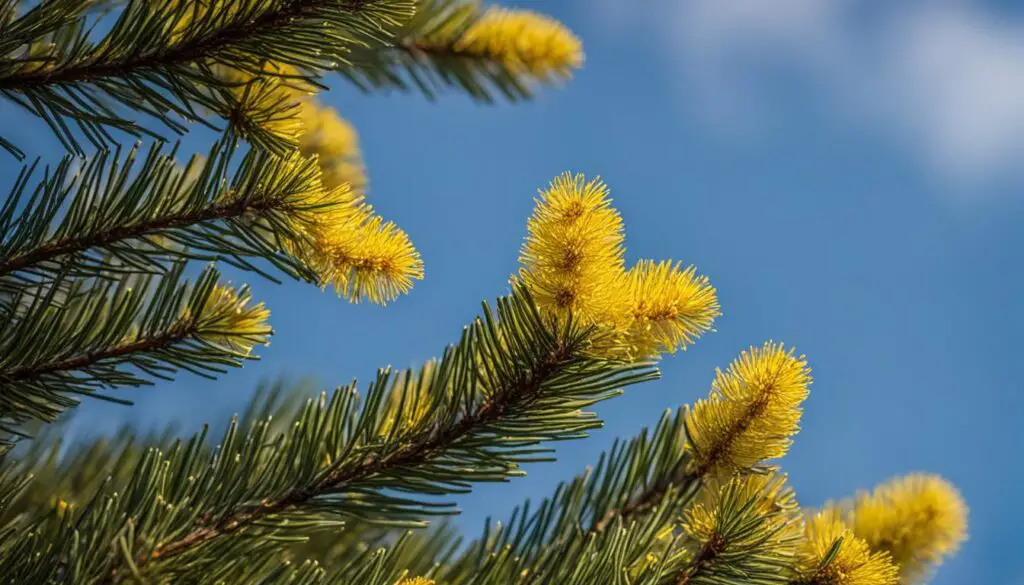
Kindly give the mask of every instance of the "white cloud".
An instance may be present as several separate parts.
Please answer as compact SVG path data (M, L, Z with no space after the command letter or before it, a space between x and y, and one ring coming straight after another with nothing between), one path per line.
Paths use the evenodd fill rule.
M1024 177L1024 21L1015 21L975 2L950 0L657 0L603 0L608 23L620 28L630 20L653 33L685 71L689 89L697 90L713 119L733 119L757 106L757 99L748 99L766 73L778 69L800 75L836 114L900 141L945 177L986 182L993 177Z
M895 121L902 120L919 144L927 148L934 162L944 165L959 173L989 173L1004 169L1019 170L1024 162L1024 26L1017 23L1000 22L992 17L963 7L947 7L920 11L907 18L895 34L892 60L882 95L891 94L896 101L888 116Z

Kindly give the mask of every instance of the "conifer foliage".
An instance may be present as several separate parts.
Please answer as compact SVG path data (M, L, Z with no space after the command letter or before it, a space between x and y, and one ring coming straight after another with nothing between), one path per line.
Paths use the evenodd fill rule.
M455 511L451 498L485 482L512 482L528 463L551 461L553 442L582 439L602 423L589 408L659 376L658 359L694 344L712 329L720 310L716 289L696 268L671 259L625 262L625 226L603 181L566 172L539 193L507 295L489 304L436 359L408 371L381 370L368 385L347 384L309 399L309 385L280 383L260 390L243 415L188 437L127 427L113 437L64 445L60 438L64 416L87 397L127 402L126 389L186 375L218 376L245 364L273 335L266 306L220 276L220 266L267 279L293 278L332 291L346 301L385 304L411 291L425 266L407 233L377 214L367 199L370 185L355 129L320 96L336 78L367 92L416 91L431 99L459 91L476 102L529 100L538 89L566 80L584 63L581 41L560 22L535 12L454 0L0 0L0 95L53 134L68 152L62 161L28 162L0 208L0 583L7 585L225 584L482 585L556 584L717 585L910 585L923 582L966 538L966 507L955 487L935 474L912 474L816 510L802 509L779 464L796 434L812 381L808 359L781 342L756 343L713 377L707 398L664 415L654 428L614 444L589 470L468 539L443 520ZM161 141L198 123L217 129L221 136L209 150L190 156ZM26 157L22 147L0 136L0 143L13 157Z

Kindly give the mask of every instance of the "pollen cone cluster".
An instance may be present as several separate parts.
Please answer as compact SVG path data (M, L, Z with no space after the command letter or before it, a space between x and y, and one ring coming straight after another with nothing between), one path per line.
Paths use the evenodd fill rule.
M560 22L552 18L532 11L491 6L481 11L475 8L470 15L473 19L464 30L454 29L455 34L430 34L416 41L416 48L426 52L452 53L456 55L474 57L499 63L514 74L531 76L541 81L552 81L569 77L573 70L582 66L584 58L582 41Z
M967 516L966 504L956 488L943 478L932 474L915 473L886 482L868 493L859 494L851 504L847 504L846 520L852 531L867 542L872 549L890 554L899 567L904 580L916 580L927 575L932 568L957 551L966 538Z
M797 433L802 412L800 406L808 395L811 376L806 360L779 344L769 342L760 347L753 347L741 354L724 372L718 370L708 398L697 402L687 416L686 423L689 440L688 447L692 450L691 473L701 476L718 471L732 472L751 468L763 461L780 458L786 453L792 441L791 437Z
M627 271L625 267L624 231L622 218L612 205L608 187L599 179L588 180L583 176L566 173L556 178L541 192L527 226L528 235L520 253L520 270L515 280L530 289L540 310L561 319L570 315L585 324L598 326L610 333L607 346L596 347L595 351L619 358L642 359L685 348L711 328L719 309L715 291L706 277L698 275L695 268L668 261L659 263L643 259Z
M799 579L795 582L801 585L896 585L900 582L898 570L887 553L872 551L866 542L853 534L837 515L826 511L817 513L807 521L804 541L797 551Z
M339 115L335 109L323 106L312 99L302 101L298 112L304 129L298 140L299 151L308 156L317 156L322 172L322 179L325 186L330 187L346 184L356 193L364 193L368 183L359 147L358 135L353 125Z
M334 109L320 104L313 96L315 89L295 68L267 66L265 75L256 76L238 70L225 68L221 74L235 83L233 90L239 105L238 124L256 124L263 130L295 143L301 156L316 160L319 171L315 186L308 191L304 208L315 211L307 215L306 231L309 241L301 252L304 260L319 273L322 286L331 286L341 296L353 302L366 301L385 304L410 291L415 281L423 278L423 262L407 234L394 223L381 218L365 200L367 181L356 132Z
M207 342L228 350L240 356L249 356L256 345L267 345L272 329L268 323L269 311L262 302L253 304L249 290L245 286L237 290L217 283L212 289L195 316L197 336Z

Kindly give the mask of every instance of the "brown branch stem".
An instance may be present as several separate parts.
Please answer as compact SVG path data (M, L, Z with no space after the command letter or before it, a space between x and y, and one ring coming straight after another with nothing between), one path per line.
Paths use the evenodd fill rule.
M124 58L107 62L90 61L51 70L38 70L26 75L14 75L0 79L0 91L21 91L37 87L88 82L95 79L120 78L196 62L209 57L230 46L252 38L262 32L271 31L302 17L309 12L329 3L349 12L357 12L372 0L292 0L277 10L248 21L240 21L205 36L197 37L164 50L159 47L153 50L134 52Z
M101 361L119 358L136 353L150 351L165 347L188 338L195 333L194 324L182 322L161 334L127 343L117 345L59 360L15 368L6 372L0 371L0 382L21 382L49 374L59 372L79 370L89 367Z
M686 585L708 565L713 562L726 546L724 539L716 532L703 546L691 565L681 573L675 585Z
M247 203L243 200L234 200L217 204L185 214L159 217L129 225L116 225L87 234L75 237L68 237L50 242L19 255L15 255L0 263L0 276L14 272L23 270L58 257L82 252L89 249L106 246L122 241L136 239L151 233L186 227L204 222L238 217L249 211L265 210L269 205L257 203Z
M704 457L702 462L691 470L678 465L672 474L658 479L648 488L638 494L621 507L610 510L602 518L595 522L590 531L595 532L603 531L616 517L626 518L645 513L660 504L671 487L702 479L715 467L728 452L731 446L764 411L768 404L767 398L753 402L741 418L737 419L735 423L728 431L723 439Z
M619 508L614 508L610 510L592 526L591 532L601 532L606 529L609 524L617 518L627 519L647 512L661 503L671 487L691 481L698 480L701 476L685 473L684 469L678 468L673 475L661 478L645 490Z

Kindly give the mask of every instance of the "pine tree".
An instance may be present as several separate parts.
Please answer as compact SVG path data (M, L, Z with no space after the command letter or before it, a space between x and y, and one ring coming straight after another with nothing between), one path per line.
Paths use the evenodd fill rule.
M415 371L381 370L365 389L353 383L309 399L311 383L270 383L216 437L210 428L190 437L126 427L110 438L63 445L59 428L82 397L126 401L121 391L186 374L217 376L250 360L272 334L268 311L247 289L224 284L216 267L223 264L272 280L290 277L332 290L350 302L390 303L423 277L423 261L403 230L377 215L366 199L369 185L354 127L319 99L333 71L365 92L416 91L433 100L453 90L480 102L528 100L538 88L566 80L583 62L582 44L563 24L537 13L453 0L0 0L0 92L50 129L69 154L50 168L31 161L17 178L0 212L0 581L19 585L136 583L432 585L436 584L887 585L920 583L965 540L966 508L956 489L937 475L913 474L817 510L801 509L779 465L797 431L812 379L806 358L776 341L753 346L714 376L707 399L665 414L654 428L616 444L587 472L466 540L446 522L453 495L522 475L523 464L550 461L552 442L581 439L602 423L588 408L658 376L658 359L692 344L711 329L720 310L714 286L694 268L669 260L624 261L624 226L604 182L566 173L540 192L507 295L485 305L453 345ZM162 140L200 123L221 133L209 151L188 157ZM10 155L26 157L17 144L0 138Z

